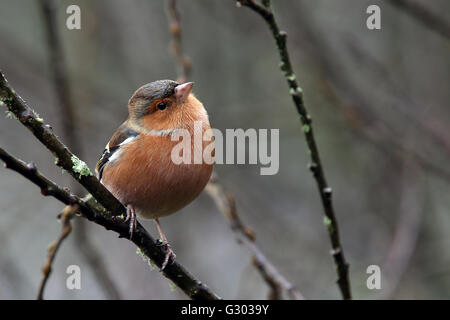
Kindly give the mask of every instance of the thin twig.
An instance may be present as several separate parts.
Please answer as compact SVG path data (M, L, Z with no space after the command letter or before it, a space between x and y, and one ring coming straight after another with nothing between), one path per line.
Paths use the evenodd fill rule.
M58 32L57 23L57 3L53 0L40 0L40 7L42 12L48 47L53 84L57 98L58 103L56 105L61 120L62 136L71 150L80 157L83 157L82 148L82 144L78 138L75 129L77 121L75 114L75 107L73 97L70 88L70 84L66 66L65 57ZM109 273L103 260L103 256L101 252L95 248L86 232L86 221L81 219L77 219L75 226L74 234L77 244L76 248L93 270L96 270L96 279L104 290L108 297L115 300L120 299L120 294L117 287ZM84 191L76 181L72 181L71 187L74 192L78 194Z
M349 275L349 266L346 261L341 243L337 221L332 202L332 190L327 183L321 161L312 126L312 119L308 113L303 100L303 92L298 84L296 74L294 73L290 59L286 41L287 36L286 32L280 30L270 5L270 0L265 0L262 5L253 0L243 0L237 2L239 6L243 5L250 8L261 16L268 25L276 43L280 58L280 68L288 84L293 101L299 115L303 131L308 147L311 159L310 168L316 181L319 191L325 215L324 221L329 235L332 247L331 253L334 259L337 270L338 278L337 282L344 299L351 299L351 291Z
M267 297L268 300L282 300L283 296L283 289L282 287L277 280L271 273L267 272L267 265L261 263L260 259L258 259L256 255L252 255L252 263L260 273L262 276L264 280L268 285L270 289L270 290ZM297 298L292 298L295 299L304 299L302 296ZM243 242L240 239L239 242Z
M213 172L213 176L210 180L205 190L214 201L220 212L229 220L231 228L236 234L238 241L248 247L253 254L252 261L254 265L271 290L268 297L275 300L282 298L282 289L286 290L292 299L304 299L300 292L285 278L280 273L275 267L264 255L255 243L255 236L253 230L242 223L237 212L234 197L231 192L227 190L219 183L217 174ZM181 43L181 37L180 16L176 4L176 0L167 0L170 25L170 30L173 36L172 46L175 59L178 64L179 73L178 82L184 82L188 80L192 66L189 59L182 50Z
M50 244L47 250L47 257L43 267L42 268L42 279L38 291L37 300L43 300L44 290L52 270L52 265L55 258L57 252L65 238L70 234L72 229L71 220L75 213L79 209L77 205L73 206L66 206L62 212L60 216L60 220L62 225L60 234L57 240Z
M305 299L295 286L287 280L265 256L255 243L255 235L252 229L243 224L237 213L236 208L235 200L232 194L226 191L221 185L217 183L217 177L213 177L207 185L206 190L209 195L214 201L216 205L223 214L228 219L231 228L235 233L239 243L240 243L247 247L253 253L252 261L255 266L271 289L269 297L273 299L281 299L281 289L285 289L290 298L299 300Z
M431 11L427 8L421 4L414 1L408 0L388 0L391 4L400 8L422 23L426 26L440 34L450 40L450 23L446 21L435 13Z
M176 4L176 0L166 0L167 4L168 16L170 25L169 26L172 37L171 50L178 63L177 64L179 76L178 76L177 80L179 83L183 83L187 81L190 77L191 69L191 62L189 58L183 53L182 48L181 34L180 17Z
M51 127L45 124L35 111L28 107L9 85L0 71L0 107L5 107L25 126L58 158L56 163L68 172L90 192L93 197L82 199L61 188L43 176L35 170L28 169L25 163L18 161L0 149L0 157L8 167L20 173L41 188L41 192L46 195L52 195L62 202L68 205L78 204L84 217L104 227L108 230L114 230L122 237L128 239L130 236L128 224L118 217L127 215L125 209L121 204L97 179L91 172L84 162L75 157L59 140L51 131ZM178 263L176 262L167 266L162 272L168 278L192 299L220 299L217 295L188 272ZM130 240L137 245L141 252L160 268L165 258L165 251L139 223Z

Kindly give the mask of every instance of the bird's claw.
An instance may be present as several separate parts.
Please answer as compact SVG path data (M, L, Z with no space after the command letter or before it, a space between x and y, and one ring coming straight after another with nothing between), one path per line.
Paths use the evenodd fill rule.
M166 242L159 240L158 242L158 246L163 246L166 251L166 253L164 261L161 268L161 271L165 269L165 268L169 262L174 263L176 258L176 255L172 249L170 244L167 242Z

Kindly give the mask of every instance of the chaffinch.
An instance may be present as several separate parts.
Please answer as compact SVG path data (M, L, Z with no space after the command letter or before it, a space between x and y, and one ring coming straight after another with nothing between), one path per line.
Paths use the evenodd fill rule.
M130 238L136 226L136 215L143 218L154 219L164 247L167 253L162 268L165 268L169 260L173 261L176 257L163 232L158 219L171 214L183 208L197 197L205 187L211 175L213 165L205 162L191 164L187 163L175 164L171 157L172 149L180 142L171 140L172 134L180 129L186 129L193 138L194 132L194 121L201 121L203 132L210 128L207 112L200 101L191 92L194 83L190 82L182 84L169 80L162 80L149 83L141 87L133 94L128 103L129 117L113 134L96 166L97 175L102 184L127 208L127 216L125 221L130 222ZM207 147L211 142L201 140L202 146L196 146L199 142L190 138L192 151L197 147Z

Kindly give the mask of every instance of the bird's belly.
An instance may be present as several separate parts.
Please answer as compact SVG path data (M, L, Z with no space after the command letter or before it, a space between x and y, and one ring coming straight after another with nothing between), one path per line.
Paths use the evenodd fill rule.
M170 172L166 172L158 176L153 174L146 175L150 177L147 182L140 185L134 194L130 198L130 203L134 204L137 216L149 219L157 218L169 215L181 209L190 203L199 195L206 185L211 175L212 166L208 165L176 165L172 164Z
M213 166L205 163L199 164L176 164L172 162L170 155L171 147L166 150L142 150L138 149L125 153L126 157L122 158L115 164L111 164L111 168L105 168L102 183L125 205L132 204L138 216L149 219L167 216L181 209L194 200L204 188L209 180ZM112 175L107 173L112 167L117 174ZM128 179L116 179L124 176Z

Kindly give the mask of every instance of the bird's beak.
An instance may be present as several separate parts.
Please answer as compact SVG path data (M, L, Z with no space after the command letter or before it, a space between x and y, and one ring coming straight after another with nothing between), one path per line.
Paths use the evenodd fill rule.
M175 95L177 103L184 103L191 92L192 88L194 84L193 82L186 82L175 87Z

